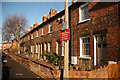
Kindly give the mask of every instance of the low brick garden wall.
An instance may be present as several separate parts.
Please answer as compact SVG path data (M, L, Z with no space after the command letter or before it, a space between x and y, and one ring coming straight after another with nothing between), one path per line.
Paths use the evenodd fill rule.
M105 66L91 71L80 71L70 70L69 73L69 77L72 78L108 78L108 66Z
M8 55L16 61L21 64L22 64L27 68L28 68L39 76L43 78L61 78L62 75L63 77L63 72L61 75L61 70L57 69L56 66L52 65L42 61L37 61L33 59L29 59L26 57L22 56L9 53L3 51L4 53ZM111 78L118 79L120 76L120 61L118 64L114 64L108 65L101 67L99 67L93 70L89 71L78 71L77 69L77 71L73 69L69 70L69 78L82 78L80 79L89 78L102 78L100 79Z
M26 57L14 54L8 53L4 51L3 52L8 55L17 62L24 65L25 67L29 69L33 72L37 74L39 76L43 78L60 78L61 74L61 70L56 69L56 66L52 65L42 61L37 61L33 59L29 59Z

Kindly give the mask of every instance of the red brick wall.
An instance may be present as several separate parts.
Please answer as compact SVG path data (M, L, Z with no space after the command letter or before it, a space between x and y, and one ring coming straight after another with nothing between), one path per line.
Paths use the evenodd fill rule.
M100 3L94 2L90 2L89 4L88 2L89 10L89 19L91 20L81 23L79 23L79 8L80 4L78 4L72 8L71 17L72 15L71 22L70 22L73 26L72 30L73 32L73 48L72 46L73 52L73 56L78 56L79 58L80 52L80 43L79 38L81 37L90 36L90 44L91 44L90 48L91 52L90 50L90 55L93 61L94 57L94 45L93 41L94 43L93 35L94 35L98 34L98 33L97 33L95 32L99 32L99 33L100 34L104 34L103 33L102 31L101 33L99 31L106 30L106 32L105 32L107 36L107 60L109 60L118 61L119 57L118 59L118 53L119 53L118 49L119 39L118 41L119 37L119 16L118 7L118 3L106 3L102 2Z
M42 28L41 28L37 31L39 31L39 37L43 36L42 35Z
M90 71L78 71L70 70L69 73L69 78L108 78L108 67L104 67L102 68L103 67Z
M118 34L119 36L119 30L120 28L117 26L113 28L109 28L108 30L107 39L108 49L107 50L109 54L108 55L107 59L110 61L112 60L113 61L119 61L119 39Z
M58 71L57 66L52 65L45 62L39 61L39 62L32 59L26 59L26 57L21 56L5 52L4 53L6 54L13 58L13 59L21 64L22 64L27 68L28 68L32 71L38 75L43 78L60 78L62 74L61 75L61 70L59 70ZM101 67L99 67L93 70L89 71L78 71L70 69L69 72L69 78L92 78L90 79L95 78L95 79L98 78L103 79L107 78L111 78L111 79L113 78L117 80L119 77L120 72L119 71L119 63L117 64L113 64Z
M22 56L17 56L10 53L3 52L6 54L13 58L13 59L19 63L24 65L25 67L29 69L33 72L39 76L43 78L60 78L61 74L61 70L57 70L56 67L56 66L46 63L41 61L42 62L38 62L36 61L31 59L27 59Z
M49 26L50 22L46 23L43 27L43 36L41 36L42 34L42 28L41 26L38 30L39 32L39 36L40 37L36 38L36 33L35 35L36 31L33 32L34 37L34 41L31 41L31 44L41 43L39 44L43 43L47 43L52 42L52 53L56 53L56 41L60 41L60 35L61 25L61 21L59 20L56 19L58 18L54 19L52 22L51 20L52 24L52 33L48 33L49 31ZM48 51L48 46L46 46L47 48ZM35 48L36 50L36 45Z

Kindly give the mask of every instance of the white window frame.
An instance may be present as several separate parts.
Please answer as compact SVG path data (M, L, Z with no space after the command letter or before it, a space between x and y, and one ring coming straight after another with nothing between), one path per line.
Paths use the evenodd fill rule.
M89 18L84 20L82 20L81 11L82 13L81 8L87 5L89 4L87 3L84 4L79 7L79 23L84 22L90 20ZM88 10L89 10L89 9L88 8ZM88 12L88 14L89 14L89 13Z
M56 53L57 55L59 50L58 49L58 42L56 42Z
M28 40L30 40L30 35L28 35Z
M52 48L52 43L50 43L52 42L48 43L48 52L52 52L51 51L50 45Z
M97 53L96 52L96 36L94 34L94 65L95 67L97 63L95 62L97 62L96 57Z
M31 39L33 39L33 33L32 32L31 36L32 34Z
M45 42L44 45L44 51L48 50L46 49L47 47L46 48L47 44Z
M52 33L51 29L52 25L52 21L49 25L49 32L47 33Z
M41 49L41 44L39 42L38 46L39 44L39 53L38 51L39 56L38 59L40 59Z
M32 49L33 49L31 44L31 51L32 53Z
M91 59L90 55L83 55L82 50L82 39L85 38L89 38L87 37L81 37L80 40L80 54L79 58L90 59Z
M64 56L64 41L62 41L62 56Z
M38 44L36 44L36 53L38 53Z

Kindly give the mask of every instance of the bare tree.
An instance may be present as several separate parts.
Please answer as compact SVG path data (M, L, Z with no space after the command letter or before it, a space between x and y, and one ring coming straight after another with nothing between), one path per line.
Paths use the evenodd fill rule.
M26 16L20 15L22 16L18 15L15 15L11 16L7 16L5 19L4 23L3 24L2 33L3 41L11 40L16 39L16 40L18 44L18 54L20 54L20 38L23 34L27 28L27 21L25 17Z

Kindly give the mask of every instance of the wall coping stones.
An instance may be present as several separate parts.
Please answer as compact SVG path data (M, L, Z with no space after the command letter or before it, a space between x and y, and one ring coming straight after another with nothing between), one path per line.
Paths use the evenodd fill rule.
M16 54L9 53L4 51L2 51L6 54L7 53L9 55L10 54L23 58L31 61L37 64L39 64L46 67L51 69L54 70L55 70L55 66L45 62L41 61L34 60L34 59L23 56Z

